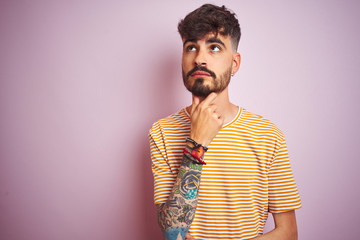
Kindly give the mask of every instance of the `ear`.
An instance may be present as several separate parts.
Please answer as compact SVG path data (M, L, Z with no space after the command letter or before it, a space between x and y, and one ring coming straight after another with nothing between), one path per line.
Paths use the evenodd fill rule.
M237 52L235 53L233 53L233 61L232 74L235 74L239 69L241 61L241 55Z

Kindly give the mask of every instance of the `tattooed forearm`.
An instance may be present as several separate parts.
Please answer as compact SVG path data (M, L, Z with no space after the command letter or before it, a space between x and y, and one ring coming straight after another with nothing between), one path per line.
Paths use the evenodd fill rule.
M171 193L166 203L158 205L158 221L163 233L164 237L169 240L173 240L184 239L189 229L194 218L196 209L200 184L202 165L190 160L188 155L184 154L183 160L180 167L178 175Z

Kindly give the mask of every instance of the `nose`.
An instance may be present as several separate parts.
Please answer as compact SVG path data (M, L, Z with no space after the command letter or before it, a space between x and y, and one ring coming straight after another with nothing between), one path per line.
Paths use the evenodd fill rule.
M205 52L203 50L199 50L197 53L197 54L194 60L194 64L200 66L206 66L207 63L206 58Z

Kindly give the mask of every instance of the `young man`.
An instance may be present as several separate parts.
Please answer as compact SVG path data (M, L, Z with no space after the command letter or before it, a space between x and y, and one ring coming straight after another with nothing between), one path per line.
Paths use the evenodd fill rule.
M154 178L155 200L158 210L158 220L164 236L167 240L180 239L297 239L297 228L294 210L301 207L301 203L291 170L284 136L276 126L267 120L231 103L228 94L228 86L231 76L238 71L241 59L237 49L240 37L240 27L234 14L224 7L205 4L189 14L177 26L183 42L182 70L184 85L192 94L192 105L168 117L158 121L152 126L149 136L151 149L152 167ZM261 235L269 212L272 213L275 223L275 229L267 234Z

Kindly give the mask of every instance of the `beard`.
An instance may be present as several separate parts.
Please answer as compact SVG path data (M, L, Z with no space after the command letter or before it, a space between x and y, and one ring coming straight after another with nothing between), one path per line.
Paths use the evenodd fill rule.
M188 90L194 95L202 98L206 98L211 92L219 93L226 89L230 82L231 74L232 70L232 66L231 66L218 78L217 78L215 73L205 67L200 66L196 66L196 67L187 73L186 75L182 69L182 75L184 84L187 89ZM198 70L206 72L210 74L211 75L211 79L210 80L206 80L203 78L196 78L193 83L192 86L189 79L191 75L192 74ZM204 84L205 81L212 81L209 83Z

